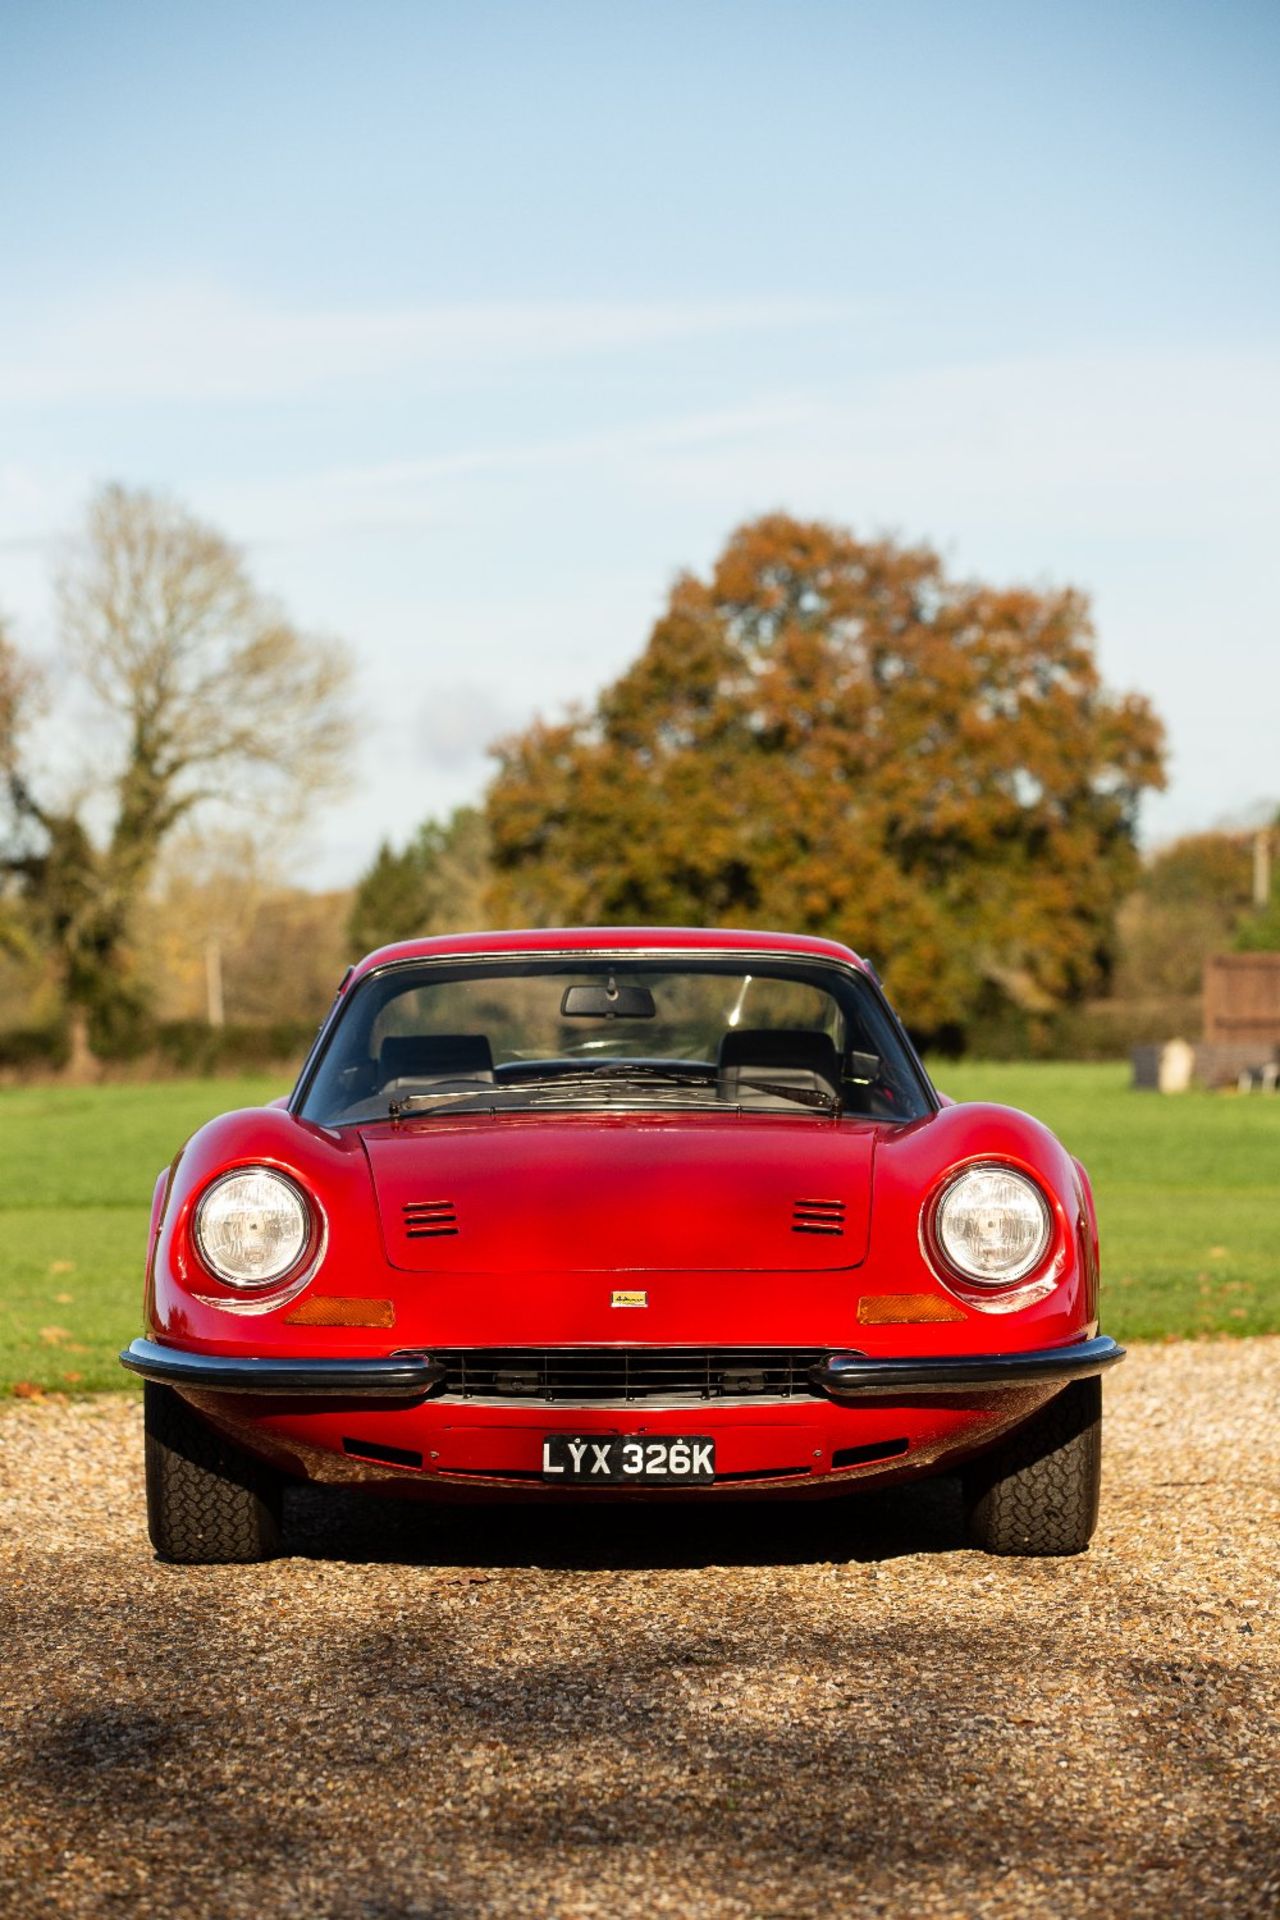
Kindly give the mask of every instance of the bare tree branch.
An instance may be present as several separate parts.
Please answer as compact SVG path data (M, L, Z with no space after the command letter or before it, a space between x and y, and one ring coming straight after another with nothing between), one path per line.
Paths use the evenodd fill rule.
M211 806L278 823L336 783L351 741L350 663L340 644L301 631L251 582L241 552L214 530L159 496L109 485L97 497L56 581L60 632L71 676L91 693L114 749L109 823L104 842L89 831L80 802L55 806L37 796L34 774L23 763L21 724L32 677L0 629L0 775L8 790L12 832L0 866L18 879L32 914L57 956L69 1002L97 1010L125 991L124 956L130 921L165 841L177 826Z

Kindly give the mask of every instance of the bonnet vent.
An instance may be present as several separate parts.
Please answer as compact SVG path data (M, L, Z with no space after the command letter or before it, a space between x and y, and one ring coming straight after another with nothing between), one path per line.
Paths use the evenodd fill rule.
M838 1236L843 1234L844 1228L845 1207L843 1201L825 1200L797 1200L793 1207L792 1230L798 1233Z
M456 1235L459 1231L455 1206L451 1201L407 1202L402 1210L406 1239L415 1240Z

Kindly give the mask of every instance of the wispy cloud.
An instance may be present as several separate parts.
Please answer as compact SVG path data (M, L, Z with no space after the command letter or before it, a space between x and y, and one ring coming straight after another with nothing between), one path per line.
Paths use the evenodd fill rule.
M1050 565L1065 543L1089 539L1106 546L1152 537L1183 539L1251 532L1274 526L1280 507L1280 349L1249 352L1120 353L1023 357L890 373L852 385L842 383L806 409L729 447L708 443L648 451L650 481L693 510L713 502L728 512L786 501L795 509L971 542L988 551L1026 534Z
M709 302L518 301L353 310L286 309L255 301L217 284L163 282L79 299L74 306L36 315L0 314L0 405L39 407L87 403L202 402L289 399L354 382L456 377L466 371L590 354L604 354L747 331L788 329L838 318L845 309L813 301L770 299Z
M256 539L286 541L431 524L444 506L456 518L460 490L507 478L609 490L633 512L656 500L683 510L691 526L732 520L776 505L961 544L978 564L1026 566L1019 550L1038 555L1034 567L1051 566L1082 545L1242 533L1273 523L1280 506L1280 352L1248 355L1048 356L884 374L809 392L761 394L748 403L541 437L458 446L415 458L252 479L210 506Z
M459 481L589 469L598 476L611 471L621 479L641 474L650 460L675 461L698 450L731 457L730 450L786 441L816 421L820 408L811 398L784 395L764 398L751 405L617 424L589 431L456 448L417 458L239 482L224 503L215 497L210 504L216 515L232 516L259 541L276 541L420 525L434 520L440 501L451 498Z

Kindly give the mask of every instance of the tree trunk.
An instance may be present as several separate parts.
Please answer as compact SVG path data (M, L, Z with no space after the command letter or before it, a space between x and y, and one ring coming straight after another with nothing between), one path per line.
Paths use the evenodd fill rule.
M101 1065L90 1044L88 1015L83 1008L72 1006L69 1013L69 1054L64 1073L65 1079L74 1084L87 1084L97 1080L101 1073Z

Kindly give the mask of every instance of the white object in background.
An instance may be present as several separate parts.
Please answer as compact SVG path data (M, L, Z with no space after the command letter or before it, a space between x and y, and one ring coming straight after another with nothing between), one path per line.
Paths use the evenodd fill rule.
M1192 1084L1195 1058L1193 1046L1178 1037L1159 1048L1157 1071L1157 1086L1160 1093L1178 1093L1187 1091Z

